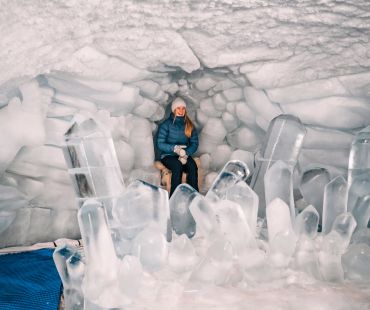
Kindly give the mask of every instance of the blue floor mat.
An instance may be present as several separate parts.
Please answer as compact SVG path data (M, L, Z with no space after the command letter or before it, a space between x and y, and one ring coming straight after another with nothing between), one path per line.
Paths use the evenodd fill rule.
M26 309L49 310L58 309L62 286L60 278L55 266L52 256L54 249L43 249L35 251L13 254L0 255L0 310L22 310Z

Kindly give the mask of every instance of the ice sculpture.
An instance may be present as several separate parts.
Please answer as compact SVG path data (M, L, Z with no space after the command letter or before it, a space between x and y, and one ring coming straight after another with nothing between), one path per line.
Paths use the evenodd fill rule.
M284 117L276 122L297 128L295 138L289 141L294 144L274 145L292 151L288 154L280 150L286 160L273 158L274 152L270 152L272 160L260 162L260 172L265 169L265 197L268 204L266 210L267 233L262 221L257 218L259 197L245 181L249 174L248 165L236 160L230 161L223 167L205 196L197 192L186 184L179 185L170 200L165 190L140 180L134 181L121 192L108 197L79 198L83 204L78 213L78 218L83 240L86 259L73 249L57 248L54 257L65 286L66 301L70 310L82 305L87 310L114 308L119 309L140 309L149 306L154 309L162 309L165 305L177 308L182 298L205 292L210 288L238 287L241 291L251 285L273 281L290 281L292 272L317 281L342 282L346 277L365 281L369 278L367 264L369 260L368 247L360 243L348 247L356 225L356 218L361 219L361 229L365 228L369 214L367 195L357 200L352 213L345 213L347 184L341 175L325 186L323 221L328 233L318 233L319 213L311 204L296 216L292 208L292 172L299 149L305 130L298 121ZM305 196L315 193L314 180L318 179L320 192L328 176L326 170L318 169L307 172L300 185ZM314 196L313 200L320 205L320 197ZM176 233L172 239L171 226ZM110 193L114 186L108 184ZM110 202L106 211L106 201Z
M250 185L253 190L258 194L260 201L259 216L264 218L266 211L265 202L264 179L266 172L274 162L280 160L284 162L293 170L296 164L306 132L305 127L297 117L285 114L277 116L271 121L267 132L265 141L260 152L260 157L258 157L256 167Z

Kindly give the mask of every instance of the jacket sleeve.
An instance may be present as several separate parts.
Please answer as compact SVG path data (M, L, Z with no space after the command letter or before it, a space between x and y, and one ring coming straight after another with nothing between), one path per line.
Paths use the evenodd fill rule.
M196 129L195 128L192 130L192 134L189 140L189 144L187 148L185 150L187 155L190 156L194 154L197 150L199 143L198 133Z
M175 144L173 144L167 143L167 139L169 132L169 123L167 122L165 122L159 126L159 128L157 138L157 145L158 149L164 153L174 155L173 151L175 146Z

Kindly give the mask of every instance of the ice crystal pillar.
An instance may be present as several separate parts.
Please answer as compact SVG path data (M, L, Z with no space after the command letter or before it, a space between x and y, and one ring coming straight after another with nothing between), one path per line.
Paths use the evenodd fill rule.
M65 309L70 310L84 309L84 301L83 294L81 288L82 281L84 274L84 264L81 255L76 248L73 248L67 245L63 245L56 248L53 254L53 258L57 269L63 284L63 291L65 302Z
M319 253L319 257L320 269L322 276L326 281L337 282L343 281L344 277L342 266L341 257L349 245L351 238L356 226L356 222L352 214L346 212L339 215L335 220L332 226L330 233L324 236Z
M257 158L257 165L251 181L251 188L258 194L260 201L259 216L264 217L266 210L265 202L264 179L266 172L273 163L279 160L284 162L293 170L296 164L306 132L305 127L297 117L290 115L279 115L271 121L267 133L267 137L264 144L261 149L260 158Z
M347 194L348 196L347 187L347 183L342 176L338 176L325 186L323 205L323 209L322 230L324 234L329 233L332 228L333 223L337 216L342 213L347 211Z
M120 239L115 243L119 245L119 255L121 256L129 253L129 243L143 230L154 221L160 228L164 236L170 241L172 236L169 205L168 198L168 192L165 190L140 180L136 180L128 186L124 194L119 197L113 209L113 215L116 220L114 224L111 228Z
M348 185L349 189L348 204L348 211L352 211L352 210L358 199L365 196L370 195L370 136L369 127L368 127L357 134L352 144L349 158L348 171Z
M186 234L190 238L194 236L196 231L196 224L194 219L190 212L189 207L192 201L196 196L200 195L197 191L187 184L180 184L176 189L171 197L169 201L171 224L173 229L177 235Z
M292 222L293 223L295 218L295 214L293 194L293 187L292 170L290 166L284 162L279 160L272 165L267 171L264 178L265 192L266 205L276 198L280 198L290 207L290 211Z
M327 169L323 168L314 168L304 172L302 176L301 182L299 187L305 201L309 204L315 207L319 214L320 224L322 221L322 215L323 203L324 191L325 187L330 181L330 175Z
M370 132L364 131L357 134L354 141L352 142L350 154L349 158L348 173L348 185L351 186L353 182L357 177L367 175L370 179L369 173L370 175Z
M65 134L65 145L63 149L65 157L68 167L68 171L73 181L79 207L89 198L93 198L98 200L103 203L109 219L114 198L122 194L124 189L124 184L112 139L109 132L100 127L93 119L88 119L80 123L75 122L68 130Z

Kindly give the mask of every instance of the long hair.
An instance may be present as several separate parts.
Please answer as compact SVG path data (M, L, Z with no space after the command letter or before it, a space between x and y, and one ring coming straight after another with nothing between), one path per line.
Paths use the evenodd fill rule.
M187 113L186 111L185 114L185 135L189 138L191 137L194 126L193 122L192 122Z

